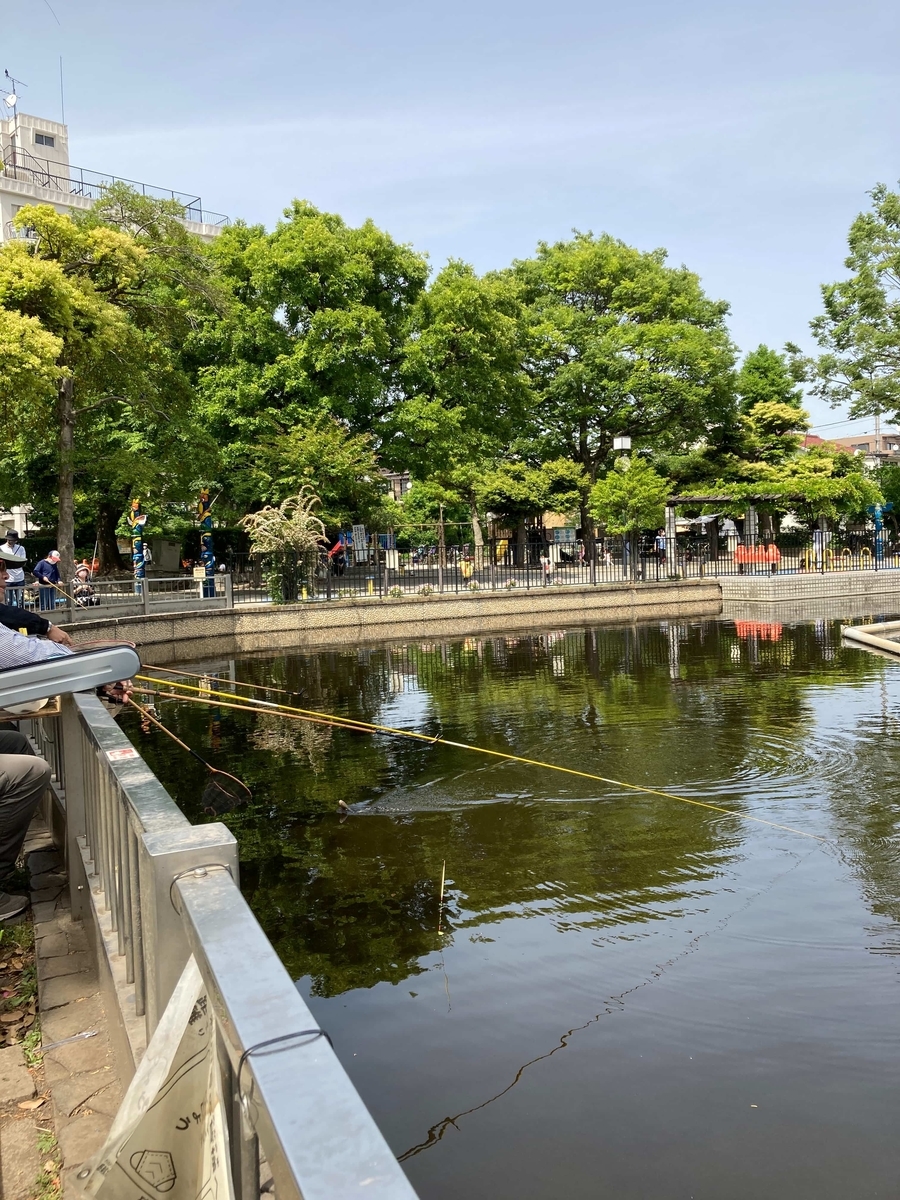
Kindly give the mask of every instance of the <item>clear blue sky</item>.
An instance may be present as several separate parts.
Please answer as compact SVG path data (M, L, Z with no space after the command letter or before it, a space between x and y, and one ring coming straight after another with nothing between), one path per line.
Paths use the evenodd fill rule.
M895 185L900 174L898 108L900 6L893 0L759 0L755 4L712 0L643 0L623 5L601 0L454 0L333 0L329 2L158 0L151 5L109 0L20 0L3 12L3 66L27 82L22 108L59 118L58 56L63 54L72 162L201 195L207 207L272 226L289 199L299 195L356 223L368 215L398 238L428 252L435 268L454 255L486 270L532 252L538 240L565 238L573 227L609 232L643 248L661 247L699 273L709 293L731 302L733 334L740 347L808 340L808 322L819 307L818 285L841 275L847 228L877 180ZM835 421L841 414L815 407L816 421Z

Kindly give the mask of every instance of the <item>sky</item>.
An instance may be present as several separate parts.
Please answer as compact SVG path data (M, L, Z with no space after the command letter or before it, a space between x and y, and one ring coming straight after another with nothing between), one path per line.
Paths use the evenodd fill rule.
M21 0L4 11L1 66L22 81L20 111L60 119L59 59L62 55L71 163L200 196L205 207L272 227L293 197L301 197L356 224L367 218L428 255L435 270L453 256L484 271L530 255L539 241L565 239L575 229L609 233L645 250L665 246L672 264L685 264L700 275L708 294L731 303L731 330L740 350L795 341L812 351L808 322L820 309L820 284L842 277L848 227L877 181L896 186L900 172L898 113L900 6L893 0L680 0L634 0L630 5L599 0L331 0L327 3L213 0ZM833 425L845 414L811 403L815 427L834 436L858 431L867 424Z

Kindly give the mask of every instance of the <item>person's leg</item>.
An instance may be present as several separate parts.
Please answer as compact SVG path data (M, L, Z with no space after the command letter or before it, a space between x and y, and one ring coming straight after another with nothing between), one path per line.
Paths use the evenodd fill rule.
M39 586L39 607L41 611L46 611L51 610L54 606L55 589L47 586Z
M0 753L0 887L13 870L22 847L29 824L49 783L51 772L50 764L30 753ZM17 735L7 733L2 735L5 741Z

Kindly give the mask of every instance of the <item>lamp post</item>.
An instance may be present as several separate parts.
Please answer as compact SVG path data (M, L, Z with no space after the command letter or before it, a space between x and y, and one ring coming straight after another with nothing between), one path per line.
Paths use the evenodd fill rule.
M638 575L638 535L636 530L629 530L623 545L623 557L627 556L627 564L622 564L628 568L623 572L627 578L636 579ZM613 438L613 449L623 457L626 464L630 463L630 453L632 446L632 440L630 435L620 435Z

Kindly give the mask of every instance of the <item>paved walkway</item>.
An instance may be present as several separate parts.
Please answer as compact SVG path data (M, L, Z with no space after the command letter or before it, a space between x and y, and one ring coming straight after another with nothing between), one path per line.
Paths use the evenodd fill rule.
M106 1016L84 929L71 919L67 886L60 853L43 824L34 823L24 849L31 882L42 1045L52 1047L43 1054L41 1064L29 1069L21 1045L0 1050L0 1197L4 1200L24 1200L53 1195L52 1183L61 1163L63 1193L73 1194L69 1183L80 1164L102 1146L120 1102L122 1091L108 1041ZM86 1032L93 1036L65 1041Z

